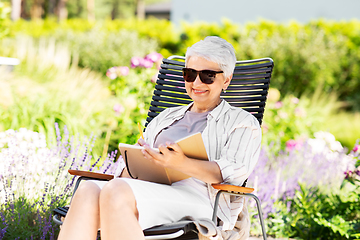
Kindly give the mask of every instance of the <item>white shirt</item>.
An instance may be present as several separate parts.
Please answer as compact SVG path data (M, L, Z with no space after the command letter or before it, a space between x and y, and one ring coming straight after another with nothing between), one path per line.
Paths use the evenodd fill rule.
M210 161L215 161L219 166L223 179L223 183L241 186L253 170L258 160L261 144L261 130L257 119L251 114L240 108L233 107L224 100L207 115L207 125L202 134L203 141ZM144 136L145 140L152 148L156 137L162 130L183 117L187 110L191 107L193 103L186 106L167 108L151 121L147 127ZM220 198L219 209L217 215L223 222L222 230L232 230L239 214L243 208L244 198L236 197L232 197L223 194ZM211 202L213 206L214 204L217 191L208 183L208 189ZM125 167L121 163L120 168Z

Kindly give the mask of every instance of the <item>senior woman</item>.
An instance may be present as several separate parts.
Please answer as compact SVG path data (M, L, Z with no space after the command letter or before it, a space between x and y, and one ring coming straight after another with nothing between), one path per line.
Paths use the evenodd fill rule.
M241 109L230 106L226 101L220 98L221 92L227 89L231 80L236 60L232 45L223 39L212 36L200 41L188 48L183 73L187 93L194 102L186 106L169 108L160 113L148 126L144 134L144 140L139 139L138 144L144 146L143 155L157 164L183 172L192 177L169 185L153 183L129 178L122 161L116 175L122 175L108 182L88 181L82 183L73 198L70 208L60 232L59 239L96 239L97 229L101 228L101 239L144 239L142 230L155 225L177 221L185 216L191 216L195 218L211 218L216 191L211 187L212 183L224 183L240 185L246 180L256 164L260 152L261 133L258 121L249 113ZM222 230L229 230L233 228L244 203L244 198L231 198L225 195L220 198L218 217L222 222ZM208 156L209 161L200 161L186 157L175 141L196 132L201 132ZM152 150L153 146L159 148L162 154Z

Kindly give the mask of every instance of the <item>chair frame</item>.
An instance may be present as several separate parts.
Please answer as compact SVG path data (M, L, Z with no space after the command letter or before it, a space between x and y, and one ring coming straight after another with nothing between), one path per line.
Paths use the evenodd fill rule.
M232 106L240 107L248 111L254 115L261 125L272 72L274 65L272 58L262 58L253 60L237 61L232 81L228 89L228 93L222 93L221 97L229 102ZM184 85L181 70L184 66L184 57L180 56L172 56L167 59L163 59L158 76L157 84L154 91L145 126L162 111L168 107L172 107L189 104L191 100L185 93ZM217 213L220 195L225 194L236 196L240 196L254 199L256 203L262 231L263 239L267 240L265 225L261 208L261 203L258 197L252 193L255 189L246 187L245 188L246 180L243 186L237 186L226 184L211 184L215 189L219 190L215 199L212 221L217 225ZM77 170L67 170L72 175L79 176L74 187L73 196L82 180L96 180L107 181L113 179L113 175ZM147 235L144 229L145 239L180 239L184 231L180 230L174 233L163 234L159 235ZM55 223L62 225L59 214L54 214L53 219ZM63 215L67 215L65 209Z

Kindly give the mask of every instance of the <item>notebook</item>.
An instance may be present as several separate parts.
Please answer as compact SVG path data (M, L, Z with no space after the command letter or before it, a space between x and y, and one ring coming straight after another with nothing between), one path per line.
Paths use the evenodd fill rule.
M129 174L133 178L148 181L170 185L175 182L191 177L184 173L157 165L144 157L141 151L144 147L121 143L119 145L119 149L124 160ZM201 133L197 133L181 139L176 142L180 147L186 156L192 158L200 160L208 160L208 158L204 144L202 138ZM158 149L154 149L155 151L159 151Z

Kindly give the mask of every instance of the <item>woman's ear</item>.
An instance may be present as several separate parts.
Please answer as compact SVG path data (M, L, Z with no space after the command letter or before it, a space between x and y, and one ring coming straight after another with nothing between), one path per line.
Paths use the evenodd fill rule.
M230 76L229 76L225 79L223 89L226 90L230 83L232 79L233 75L232 73Z

